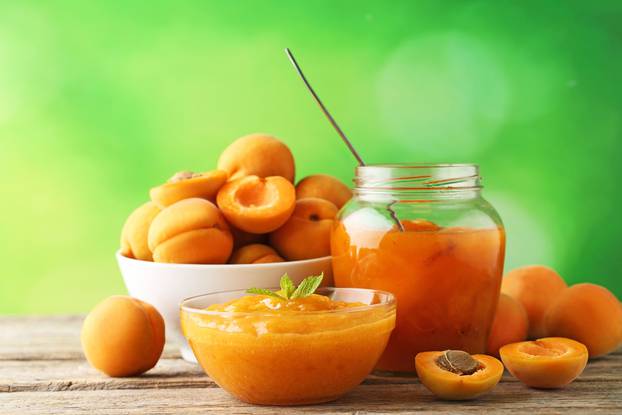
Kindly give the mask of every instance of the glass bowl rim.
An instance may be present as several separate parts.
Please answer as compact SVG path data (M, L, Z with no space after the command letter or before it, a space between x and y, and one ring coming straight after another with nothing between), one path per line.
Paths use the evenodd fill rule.
M372 292L386 296L386 301L362 306L350 307L332 310L305 311L299 312L294 311L288 313L288 316L294 316L299 317L328 314L332 315L342 313L348 313L366 311L383 307L396 308L396 300L395 295L387 291L362 288L338 287L327 286L325 287L319 287L316 293L322 290L366 292ZM246 289L239 289L235 290L226 290L192 296L184 299L180 303L180 312L186 312L190 314L196 314L227 317L258 316L264 316L274 318L278 318L283 315L280 313L270 313L262 311L241 312L217 311L201 309L185 305L188 302L203 297L214 295L230 293L246 293ZM271 290L277 290L281 288L272 286Z

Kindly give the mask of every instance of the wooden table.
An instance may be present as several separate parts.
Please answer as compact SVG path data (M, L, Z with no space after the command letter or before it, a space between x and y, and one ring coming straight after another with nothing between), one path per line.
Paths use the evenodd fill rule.
M506 373L497 388L476 401L457 403L436 400L415 378L383 378L371 376L361 385L343 398L328 404L291 408L262 407L244 404L231 397L204 374L198 366L181 360L175 344L167 344L162 358L155 368L143 376L132 378L109 378L91 369L82 356L79 339L82 316L63 316L59 317L0 317L0 413L32 414L51 413L90 414L128 413L204 413L209 411L224 414L321 413L409 413L435 411L447 413L477 413L488 411L503 413L622 413L622 350L590 363L581 377L564 390L544 391L527 388Z

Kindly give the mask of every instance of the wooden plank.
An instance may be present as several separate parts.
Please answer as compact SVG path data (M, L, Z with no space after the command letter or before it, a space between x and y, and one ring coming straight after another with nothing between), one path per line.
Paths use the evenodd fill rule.
M0 407L7 413L34 414L56 412L71 414L116 414L120 413L163 414L182 413L186 414L211 412L225 414L249 414L297 413L356 414L399 412L403 413L428 412L477 413L484 411L506 414L534 412L541 413L568 413L572 412L613 414L622 412L622 401L619 397L622 392L622 381L596 382L584 382L578 381L564 390L541 391L529 389L516 382L506 383L489 394L475 401L457 403L437 400L419 384L388 385L361 385L349 394L335 402L319 405L289 408L250 406L236 400L219 388L191 389L187 388L171 389L116 390L41 392L23 392L0 394Z
M80 341L80 332L84 316L76 315L66 316L0 316L0 361L5 360L62 360L83 359ZM179 351L176 345L168 342L162 355L167 358L179 358Z

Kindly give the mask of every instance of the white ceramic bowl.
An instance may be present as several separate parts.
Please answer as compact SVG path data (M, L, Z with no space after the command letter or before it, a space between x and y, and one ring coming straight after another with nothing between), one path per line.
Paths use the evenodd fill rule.
M251 287L268 288L279 286L280 277L286 272L296 284L308 276L324 273L323 287L333 285L332 279L331 256L307 260L260 264L172 264L143 261L125 257L117 251L116 258L129 295L152 304L162 315L165 321L167 335L181 344L181 355L186 361L197 362L181 331L180 324L180 302L189 297L223 291L246 289Z

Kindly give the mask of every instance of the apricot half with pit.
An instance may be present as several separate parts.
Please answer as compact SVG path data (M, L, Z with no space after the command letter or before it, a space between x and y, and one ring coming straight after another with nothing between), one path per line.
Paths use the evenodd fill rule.
M223 216L216 206L207 200L198 198L191 198L182 200L171 205L160 212L153 221L149 230L149 246L153 253L154 261L170 263L202 263L209 264L226 263L232 251L233 239L228 226Z
M221 188L217 196L217 204L226 218L233 226L247 232L259 234L271 232L284 224L288 219L294 210L295 204L295 190L293 185L283 177L275 176L263 178L255 175L244 177L227 183Z
M422 352L417 354L415 358L416 372L422 384L440 398L448 400L466 400L473 399L493 389L501 379L504 368L502 363L494 357L486 355L470 355L466 352L457 350Z
M272 247L262 244L251 244L242 247L235 251L231 256L230 263L235 264L253 264L266 263L283 262L284 260Z
M588 360L588 351L584 344L566 338L550 337L536 340L514 343L503 346L500 350L501 359L510 373L529 387L548 389L555 388L561 388L569 384L583 372Z
M269 235L270 243L279 253L289 260L300 260L320 257L330 255L330 234L333 223L338 210L334 204L326 200L317 198L297 199L294 211L287 223Z
M352 197L352 191L343 183L334 177L326 174L314 174L306 177L299 181L296 187L296 198L300 199L312 197L319 198L330 201L339 209Z
M165 183L150 190L150 196L153 202L155 203L162 209L180 200L194 197L207 199L213 201L219 189L227 181L227 173L221 169L202 173L195 173L186 171L177 173Z
M142 205L133 211L127 219L122 229L120 246L121 245L120 251L123 256L146 261L153 261L152 252L148 245L148 232L153 219L160 213L160 209L151 201Z
M567 287L567 285L560 275L551 268L539 265L534 265L517 268L511 271L503 277L501 291L519 301L523 306L528 316L529 321L528 338L538 338L547 336L544 319L545 313L548 308Z
M117 377L134 376L145 372L154 367L160 358L165 342L164 322L162 317L156 309L149 304L134 298L126 296L112 296L99 303L88 315L84 321L81 333L81 344L87 360L93 367L110 376Z
M229 176L229 180L235 180L247 176L253 175L261 177L280 176L293 183L295 175L295 168L293 155L288 147L280 140L272 136L265 134L251 134L243 137L236 140L227 147L219 157L217 165L219 170L223 170L227 172Z
M590 357L602 356L615 350L622 345L622 306L614 294L604 287L594 284L584 283L574 285L565 290L549 308L545 316L547 330L551 335L571 338L582 343L587 347Z

